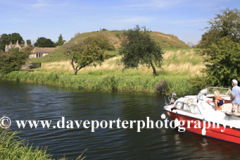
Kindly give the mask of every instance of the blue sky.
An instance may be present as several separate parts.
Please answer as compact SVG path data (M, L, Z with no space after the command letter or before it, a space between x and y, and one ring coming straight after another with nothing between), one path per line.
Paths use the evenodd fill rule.
M29 0L0 0L0 17L1 21L0 30L0 35L7 32L7 34L15 32L20 33L24 40L29 39L36 41L38 37L45 37L57 42L59 34L62 34L64 40L68 41L78 32L82 33L100 30L100 28L105 28L109 30L125 30L136 27L135 25L145 26L153 31L158 31L167 34L173 34L186 43L191 42L195 44L201 39L201 35L204 33L203 29L208 26L207 21L214 17L219 13L221 9L225 9L229 7L231 9L235 8L240 9L240 4L239 0L203 0L199 1L195 0L100 0Z

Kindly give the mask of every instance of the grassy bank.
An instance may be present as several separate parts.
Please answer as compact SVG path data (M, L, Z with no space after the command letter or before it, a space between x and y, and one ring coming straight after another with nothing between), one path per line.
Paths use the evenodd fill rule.
M118 51L110 51L108 54L116 56L104 61L101 65L95 66L92 65L85 67L78 72L78 75L73 75L73 70L69 60L65 60L61 58L60 54L51 54L45 57L33 59L42 63L41 68L30 70L31 72L26 71L13 72L6 75L0 75L3 79L27 82L32 82L42 84L50 84L59 86L79 88L79 89L102 90L113 90L124 91L141 92L156 93L155 87L165 79L167 80L167 86L164 93L168 94L172 92L177 92L177 94L192 94L197 92L192 90L192 86L188 83L188 79L196 74L201 75L200 71L204 68L202 57L197 54L195 49L173 49L164 51L162 67L160 68L156 68L158 77L157 75L154 79L152 72L152 68L148 68L147 66L141 65L136 69L131 69L123 70L124 66L120 63L121 56L119 56ZM51 55L53 59L49 59ZM50 60L60 60L58 61L52 61Z
M179 49L173 50L166 50L164 51L162 67L160 68L156 68L158 75L178 75L183 76L181 75L187 76L196 74L200 74L200 70L204 68L202 57L197 54L195 49ZM98 67L93 66L89 66L85 67L78 72L78 74L85 75L100 75L98 74L105 75L141 75L143 76L148 75L152 75L152 68L148 68L147 66L140 65L138 69L129 69L123 72L124 67L120 62L121 56L118 55L118 51L111 51L107 53L116 57L105 60L102 64L97 66ZM57 59L57 55L51 53L51 55L39 58L31 59L29 60L42 63L42 67L34 70L37 72L46 73L52 72L56 73L56 72L60 73L73 74L73 70L69 60L60 59L58 56L58 61L48 62L50 61L49 56L56 56Z
M24 142L21 138L17 136L17 132L12 132L7 129L2 129L0 126L0 159L3 160L19 160L17 159L26 160L51 160L53 159L51 154L48 154L46 149L37 147L35 149L30 145L29 144ZM83 151L82 154L75 160L81 160L85 159L85 157L81 158L83 154ZM62 160L68 159L66 158L58 158Z
M15 71L0 77L4 80L12 80L17 81L30 82L42 84L50 84L58 86L68 87L72 87L80 89L99 90L111 90L124 91L139 92L156 93L156 86L164 80L166 80L166 87L163 93L168 94L175 92L180 95L189 94L193 94L192 86L187 82L188 77L173 76L156 76L155 78L151 75L144 76L138 75L125 76L117 75L71 75L67 74L47 73L34 73L22 71Z
M38 148L34 149L32 147L25 143L21 140L17 140L15 139L19 139L16 132L10 132L6 130L0 129L1 134L0 139L0 159L18 159L31 160L35 159L42 160L51 159L52 157L52 155L46 153L46 150Z

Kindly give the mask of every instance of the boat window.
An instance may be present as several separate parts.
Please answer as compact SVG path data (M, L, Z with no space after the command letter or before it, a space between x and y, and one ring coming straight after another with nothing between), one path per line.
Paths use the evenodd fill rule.
M197 105L191 105L191 112L197 114L201 114L199 110Z
M183 110L191 112L190 106L188 106L185 102L183 105Z
M177 102L175 106L176 108L181 109L182 109L182 107L183 103L179 102Z
M201 92L197 95L197 99L202 100L203 100L203 96Z

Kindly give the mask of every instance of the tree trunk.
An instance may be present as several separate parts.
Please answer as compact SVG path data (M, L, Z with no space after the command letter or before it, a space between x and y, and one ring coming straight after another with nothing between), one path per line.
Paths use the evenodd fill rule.
M74 75L77 75L78 70L74 69Z
M72 67L74 71L74 75L77 75L77 72L81 69L78 69L77 65L75 68L74 64L74 60L72 58L71 63ZM79 68L80 68L80 67L79 66Z
M74 75L77 75L77 73L82 67L80 65L79 67L75 67L74 70Z
M153 75L156 76L156 70L152 62L151 61L151 66L153 70Z
M86 67L88 65L80 66L74 66L74 60L72 58L71 63L72 67L74 71L74 75L77 75L77 72L82 68Z

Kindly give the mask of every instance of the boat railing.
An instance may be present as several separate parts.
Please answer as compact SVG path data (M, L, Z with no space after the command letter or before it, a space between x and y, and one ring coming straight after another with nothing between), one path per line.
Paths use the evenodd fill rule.
M176 93L173 92L171 96L168 97L168 103L165 96L164 97L165 101L165 105L167 105L174 104L176 100L177 99L180 97L177 97Z

